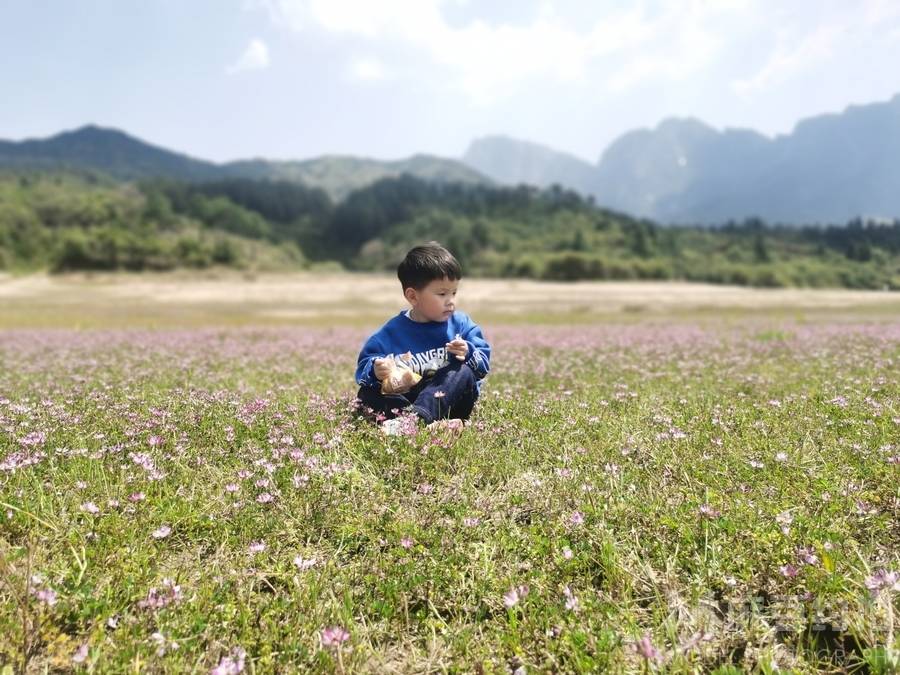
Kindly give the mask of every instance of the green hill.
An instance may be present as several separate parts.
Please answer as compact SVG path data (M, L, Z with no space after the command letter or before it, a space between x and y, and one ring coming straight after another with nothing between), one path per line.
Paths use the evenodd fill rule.
M260 180L276 180L293 182L324 190L334 201L340 201L354 191L370 185L381 179L409 174L425 180L439 182L488 183L492 182L476 171L457 161L426 155L417 155L405 160L385 161L347 156L332 155L304 161L278 161L257 160L234 162L223 166L227 174L236 177L245 177Z
M47 170L70 169L84 169L102 172L116 179L129 180L155 176L163 176L184 180L207 180L223 176L221 169L213 163L199 160L155 146L117 130L89 125L73 131L64 132L47 139L29 140L20 142L0 141L0 167L20 169L34 168Z

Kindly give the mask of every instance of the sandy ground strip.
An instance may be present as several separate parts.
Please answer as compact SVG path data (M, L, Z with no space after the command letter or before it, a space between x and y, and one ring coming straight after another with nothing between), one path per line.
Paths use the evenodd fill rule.
M270 274L255 276L226 273L217 276L180 274L153 274L34 275L22 277L0 276L0 301L50 301L65 304L73 302L176 304L262 305L290 310L333 310L340 306L355 308L400 307L403 303L398 280L390 275L354 274ZM504 312L612 312L644 309L729 308L759 309L773 307L843 308L900 304L900 293L835 289L759 289L743 287L675 282L585 282L561 283L524 280L463 279L460 291L460 302L473 310L491 310L502 304Z

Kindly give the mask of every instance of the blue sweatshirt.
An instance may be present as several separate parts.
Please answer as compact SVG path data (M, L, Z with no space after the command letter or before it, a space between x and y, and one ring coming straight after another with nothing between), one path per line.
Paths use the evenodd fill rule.
M374 377L374 360L392 354L398 356L409 351L413 356L410 367L425 378L433 376L436 371L448 365L455 356L446 352L446 343L450 342L458 335L467 342L468 351L465 363L474 371L479 389L482 379L489 373L491 348L485 339L479 326L464 312L455 311L446 322L416 322L408 317L408 312L404 311L388 321L366 341L359 355L356 376L357 383L363 386L380 387L380 381Z

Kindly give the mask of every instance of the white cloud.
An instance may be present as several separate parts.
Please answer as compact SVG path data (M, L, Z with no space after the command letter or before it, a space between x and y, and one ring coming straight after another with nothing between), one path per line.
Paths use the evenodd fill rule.
M736 93L746 98L773 85L780 84L828 59L833 55L835 44L840 40L845 29L838 25L823 25L811 34L799 40L793 35L783 31L779 36L778 43L765 65L752 77L734 81L732 86Z
M811 72L821 72L824 64L831 60L843 58L871 47L881 34L890 39L900 33L900 4L892 0L862 0L856 3L825 3L812 17L801 11L788 11L778 18L778 27L774 30L776 43L764 64L750 77L731 81L731 87L740 96L747 99L774 86L779 85ZM898 27L890 33L891 23Z
M270 62L268 48L266 44L260 39L252 39L239 59L233 64L226 69L229 74L253 70L264 69L268 67Z
M345 37L376 51L380 47L401 48L419 56L415 63L423 68L400 68L405 74L427 72L430 80L449 84L477 104L489 104L525 87L536 79L582 84L595 77L609 89L618 92L649 80L678 81L711 65L736 31L748 30L743 17L760 15L759 5L748 0L658 0L651 12L643 2L619 10L612 4L600 5L589 22L569 16L552 0L543 0L538 11L520 23L490 22L477 17L464 24L450 24L442 12L449 0L253 0L254 5L266 8L276 24L293 31L317 30ZM440 74L422 70L437 65ZM358 74L358 64L349 64L350 71Z
M353 61L350 65L348 71L349 78L353 80L372 83L387 80L392 76L383 63L376 59L370 58L363 58Z

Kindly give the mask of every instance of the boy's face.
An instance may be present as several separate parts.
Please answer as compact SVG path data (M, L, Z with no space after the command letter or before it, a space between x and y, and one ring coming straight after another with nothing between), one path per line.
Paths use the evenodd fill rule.
M422 289L407 288L404 292L404 296L412 306L412 313L415 320L424 321L447 321L455 309L456 303L455 299L459 285L459 280L452 281L444 277L444 279L431 281Z

